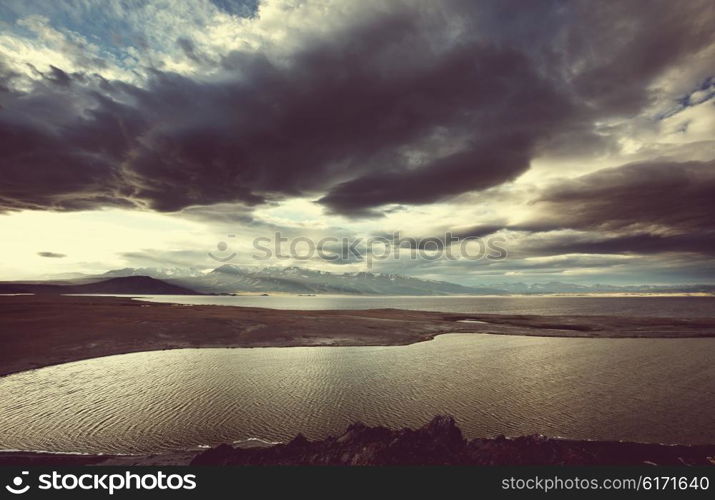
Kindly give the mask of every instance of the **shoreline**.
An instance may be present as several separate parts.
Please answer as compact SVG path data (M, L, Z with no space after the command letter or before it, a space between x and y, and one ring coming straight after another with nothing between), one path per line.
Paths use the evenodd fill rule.
M653 318L594 316L552 316L449 313L393 309L343 310L286 310L220 305L189 305L146 301L127 297L41 295L0 296L0 340L5 348L0 351L0 376L69 362L127 353L184 348L225 347L368 346L407 345L432 339L440 334L457 333L589 338L692 338L715 337L715 318Z
M436 416L428 423L417 429L392 429L378 426L370 427L358 422L349 425L342 434L311 441L299 434L288 442L259 447L238 447L222 444L203 450L181 450L159 454L129 455L51 453L39 452L0 451L0 465L103 466L141 466L198 465L202 466L279 465L339 465L343 466L388 465L618 465L642 465L715 466L715 444L697 445L664 444L617 441L579 440L547 437L540 435L465 439L453 418L448 416Z

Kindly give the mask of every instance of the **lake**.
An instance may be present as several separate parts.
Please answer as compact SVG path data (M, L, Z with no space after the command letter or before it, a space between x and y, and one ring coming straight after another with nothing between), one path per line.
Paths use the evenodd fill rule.
M177 296L157 295L144 297L144 300L190 304L204 304L300 310L390 308L461 313L520 314L553 315L597 315L663 317L715 317L715 297L703 296L690 297L656 296L606 297L582 296L505 296L501 297L461 296L350 296L328 295L304 296L292 295L250 296Z
M100 453L151 453L213 444L287 441L300 431L312 440L339 433L355 420L397 428L421 426L437 414L453 414L468 438L539 433L578 439L602 439L673 443L715 443L715 362L715 339L592 339L503 336L476 334L451 334L408 346L191 349L134 353L81 361L0 377L0 449L10 449Z

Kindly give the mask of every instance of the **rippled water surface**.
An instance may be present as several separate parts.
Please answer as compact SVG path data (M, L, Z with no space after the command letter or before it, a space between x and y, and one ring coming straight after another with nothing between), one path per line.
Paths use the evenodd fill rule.
M262 307L280 309L317 310L324 309L358 309L391 308L464 313L563 315L597 315L663 317L715 317L715 297L632 296L628 297L560 296L507 296L499 297L453 296L410 297L400 296L349 296L327 295L306 296L286 295L252 296L147 296L144 300L190 304L208 304L232 306Z
M285 441L300 431L312 439L338 433L355 420L395 427L422 425L437 413L452 413L469 437L537 433L583 439L611 439L679 443L715 443L715 362L715 339L578 339L455 334L408 346L380 347L306 347L238 349L189 349L128 354L77 362L16 374L0 379L0 448L60 451L141 453L258 438L268 441Z

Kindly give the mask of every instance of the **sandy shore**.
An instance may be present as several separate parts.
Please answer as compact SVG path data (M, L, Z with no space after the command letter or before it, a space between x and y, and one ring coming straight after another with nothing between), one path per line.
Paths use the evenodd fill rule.
M362 345L404 345L431 339L438 334L463 332L520 335L575 337L715 337L715 318L704 319L630 318L599 316L550 316L463 314L388 309L360 310L294 311L210 305L185 305L145 302L128 298L89 296L25 295L0 297L0 375L67 362L129 352L195 347L351 346Z

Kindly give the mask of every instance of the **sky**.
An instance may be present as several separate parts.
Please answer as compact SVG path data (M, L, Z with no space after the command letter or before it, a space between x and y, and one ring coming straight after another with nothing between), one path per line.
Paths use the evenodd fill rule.
M241 266L294 265L335 272L372 270L468 284L551 281L623 284L715 283L715 7L712 1L586 1L446 0L380 1L282 0L62 1L4 0L0 5L0 229L3 239L0 279L32 279L76 273L94 274L123 267L176 267L206 270L227 262ZM363 242L388 235L437 242L428 258L386 258L370 263L358 258L327 259L314 253L257 259L253 241L278 234L289 239L346 238ZM501 259L442 259L448 233L463 240L500 241L508 255Z

